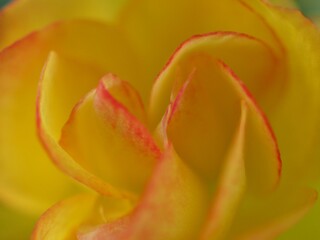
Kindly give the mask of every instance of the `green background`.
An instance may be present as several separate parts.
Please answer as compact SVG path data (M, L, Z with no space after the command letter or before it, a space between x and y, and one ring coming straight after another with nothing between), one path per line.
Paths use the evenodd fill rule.
M0 0L0 7L3 6L9 2L11 0Z

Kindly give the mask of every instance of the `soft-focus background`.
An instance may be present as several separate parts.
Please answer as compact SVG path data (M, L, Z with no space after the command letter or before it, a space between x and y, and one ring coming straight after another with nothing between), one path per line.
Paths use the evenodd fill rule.
M297 3L300 8L307 16L314 17L319 17L320 15L320 0L296 0Z
M8 3L9 2L11 1L9 0L0 0L0 5L1 7Z

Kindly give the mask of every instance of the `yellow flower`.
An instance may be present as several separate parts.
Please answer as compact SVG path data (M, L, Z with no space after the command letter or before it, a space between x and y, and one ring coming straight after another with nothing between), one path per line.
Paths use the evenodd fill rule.
M297 11L277 7L261 0L218 0L214 1L150 0L113 1L97 0L16 0L3 9L0 15L1 36L0 43L0 124L0 177L1 221L12 222L32 220L56 203L40 217L33 231L32 239L150 239L154 240L235 239L273 239L281 235L283 239L314 239L320 237L318 226L320 207L316 200L319 187L319 151L320 85L320 32ZM8 225L0 234L3 239L25 239L29 230L18 232L14 224Z

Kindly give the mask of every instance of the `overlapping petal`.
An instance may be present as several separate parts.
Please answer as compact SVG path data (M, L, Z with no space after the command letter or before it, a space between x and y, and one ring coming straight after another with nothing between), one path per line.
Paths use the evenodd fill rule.
M271 102L271 107L267 109L262 105L277 133L281 149L283 149L284 159L291 159L285 162L291 170L285 173L292 176L304 174L313 170L300 171L304 158L315 159L307 154L315 151L314 143L320 138L314 132L317 127L319 102L317 98L319 89L317 79L319 67L318 47L319 37L318 30L305 18L295 10L274 7L263 1L238 0L234 1L206 1L182 3L178 1L137 1L132 2L124 12L120 26L125 28L144 59L148 59L150 75L155 75L177 45L193 35L218 30L226 30L244 33L263 40L271 46L281 60L284 75L277 81L282 87L277 94L282 94L277 102ZM296 125L307 118L309 123L302 127ZM297 132L296 137L290 136L293 131ZM309 58L303 60L301 53ZM299 148L298 152L290 150L293 148ZM295 119L289 123L287 119ZM304 141L307 137L311 141ZM236 19L230 16L239 16Z
M77 1L77 7L67 2L65 9L73 8L70 16L61 11L62 4L55 5L54 1L20 0L8 6L0 17L0 23L12 22L15 30L1 28L0 48L6 46L26 32L40 28L51 22L73 18L93 19L103 22L113 21L112 26L94 22L80 21L57 23L41 31L30 35L0 53L0 74L3 93L0 97L1 129L5 130L0 134L1 156L0 198L33 213L39 212L52 202L71 192L74 186L51 166L45 163L47 157L39 146L31 123L34 119L35 88L44 61L52 49L44 70L39 90L37 105L38 134L54 163L65 173L103 195L116 197L100 205L106 211L114 202L131 200L128 207L111 217L91 223L97 212L95 197L68 200L55 206L42 217L34 233L35 239L49 239L78 237L82 239L194 239L200 236L204 239L267 239L275 237L296 223L312 206L316 199L315 190L301 191L310 180L319 178L318 157L320 153L315 146L320 137L316 130L320 119L319 81L320 69L319 45L320 33L296 12L273 7L261 0L189 1L162 1L140 0L131 1L121 12L118 21L116 15L124 2L94 1ZM160 74L153 88L147 118L143 108L151 88L152 81L178 44L195 34L200 34L181 45ZM278 142L284 159L284 178L279 188L275 190L280 178L281 164ZM32 165L32 170L27 177L20 166ZM156 128L157 144L146 128ZM102 75L109 72L116 73L119 77L108 74L93 91ZM52 5L52 14L43 14L42 9ZM44 187L55 189L48 194L41 191ZM34 179L48 179L34 186ZM21 12L26 22L16 20ZM318 218L311 215L305 224ZM31 7L33 12L26 12L24 7ZM202 34L221 30L229 32ZM65 223L67 227L62 230L60 223ZM239 21L230 15L239 15ZM129 80L129 85L119 79ZM252 70L252 58L256 68ZM288 197L294 200L287 204Z
M109 74L104 77L100 82L96 90L91 92L77 104L63 129L60 144L65 151L79 164L105 181L110 183L120 188L136 193L141 192L145 184L151 173L153 166L160 157L161 153L159 149L156 145L151 135L143 124L138 118L144 118L145 116L141 100L136 92L126 83ZM60 159L61 164L64 164L64 159ZM137 113L136 117L132 114Z
M284 180L289 184L296 181L297 177L305 182L319 175L318 166L319 151L315 147L320 138L317 130L319 125L319 113L320 101L318 100L320 87L318 79L320 68L319 44L320 36L318 29L306 18L297 10L292 10L284 8L279 8L263 1L256 1L240 0L249 8L254 9L257 14L266 21L266 23L274 29L275 33L281 40L285 49L285 59L282 60L286 67L287 75L289 80L283 90L281 99L278 103L273 112L268 115L277 136L284 161L284 166L287 170L284 171ZM293 137L291 132L295 132ZM305 163L308 158L308 164Z
M202 51L193 46L195 50L193 54L176 54L162 73L156 83L151 101L151 109L161 109L161 104L165 103L170 100L164 98L170 94L170 90L174 85L182 86L179 91L172 90L171 95L171 113L168 125L168 136L172 141L179 155L202 176L208 180L213 181L219 172L221 164L236 127L240 114L239 101L244 100L250 105L250 116L253 112L253 118L249 118L251 127L247 137L246 154L248 182L256 191L264 189L271 189L278 183L281 163L278 147L273 133L265 117L258 108L251 95L244 85L224 63L215 60L208 51ZM158 104L152 105L152 101Z
M118 12L126 1L126 0L109 1L101 0L86 1L86 0L57 1L51 0L15 0L10 3L1 11L0 18L0 32L1 36L0 45L0 50L8 46L25 35L36 30L38 30L54 22L58 21L74 19L80 19L95 20L105 22L112 22L116 17Z
M246 8L241 1L234 0L216 1L208 1L204 0L198 1L185 1L179 0L173 1L167 0L163 1L141 0L134 0L124 7L119 22L119 27L126 30L128 36L140 54L141 58L146 60L146 75L154 78L169 57L179 44L194 35L217 31L230 31L248 34L259 39L263 39L270 44L275 51L280 54L282 48L281 43L268 24L251 9Z
M266 43L253 37L243 34L232 32L215 32L197 36L194 36L180 45L176 51L167 63L154 84L151 95L149 111L150 119L152 125L156 125L169 102L171 92L176 95L183 82L188 78L186 69L191 68L192 62L192 58L199 55L207 55L216 59L220 59L230 66L245 83L253 94L266 107L271 104L267 100L271 98L276 98L275 92L279 89L281 73L278 65L279 61L274 52ZM255 58L255 67L252 68L251 60Z
M54 136L57 137L73 106L81 96L77 99L76 92L82 94L81 89L97 84L99 79L98 75L108 71L115 72L122 78L132 80L132 84L142 86L143 79L139 75L139 67L131 49L118 31L100 23L84 21L73 21L53 25L40 32L31 34L15 44L1 52L0 57L2 63L0 68L1 86L1 133L0 137L1 155L1 181L0 194L2 199L14 206L20 206L24 211L35 212L41 212L51 204L67 194L71 193L70 184L66 184L67 178L58 172L53 166L41 146L36 135L35 116L35 107L36 91L41 71L50 51L54 51L63 56L62 59L76 59L76 64L71 64L66 67L59 65L62 75L68 78L61 78L62 82L57 82L57 88L65 98L61 104L62 99L56 91L54 98L56 104L54 109L55 118L50 118L50 121L55 121L54 130ZM65 82L70 81L67 69L75 71L76 66L85 73L87 69L93 69L94 82L84 83L82 87L78 86L71 92L76 95L67 96L69 92L63 88L69 85ZM43 189L51 189L45 193ZM90 66L83 68L84 64ZM43 179L40 183L37 179Z

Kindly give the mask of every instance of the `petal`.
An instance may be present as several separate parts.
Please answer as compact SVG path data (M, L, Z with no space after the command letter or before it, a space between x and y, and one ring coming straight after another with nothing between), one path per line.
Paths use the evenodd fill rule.
M244 194L246 186L244 152L247 118L247 114L248 110L246 104L243 102L241 106L241 114L238 128L235 134L227 155L215 194L213 202L209 213L209 217L202 233L201 239L223 239L231 224L236 210Z
M199 231L206 213L208 201L208 196L202 184L190 171L183 163L175 153L170 144L166 149L162 160L158 164L141 200L132 214L126 219L113 223L111 228L109 224L103 225L79 239L105 239L109 237L113 237L113 239L160 239L195 239L199 233ZM116 229L116 234L112 229Z
M56 54L53 53L48 59L47 63L44 67L42 77L40 81L37 99L37 107L36 111L37 117L37 129L40 139L51 158L58 168L70 176L100 193L104 195L113 195L119 197L129 197L129 193L119 191L112 186L106 183L82 166L78 164L76 160L71 157L58 143L60 133L58 128L55 127L61 118L58 114L65 114L71 106L70 106L75 99L79 99L81 94L87 86L84 84L79 88L77 83L80 78L85 83L92 83L99 74L91 69L85 68L76 64L71 64L58 58ZM92 99L93 94L89 94L82 102L85 104ZM66 97L60 100L60 92ZM62 84L67 81L68 79L68 84ZM62 89L65 91L60 91ZM81 103L79 104L81 108ZM70 95L71 97L66 96Z
M139 70L132 52L118 31L100 23L81 21L68 22L56 24L36 33L30 35L0 53L0 87L1 91L0 98L0 147L1 170L0 179L0 198L11 205L18 206L26 211L39 213L70 192L71 183L67 184L68 179L55 169L42 148L36 135L35 116L35 107L36 91L42 67L51 50L55 51L66 59L76 59L80 72L83 65L97 66L99 72L105 72L112 71L124 79L142 81L144 80L136 75ZM73 103L63 103L71 108L65 112L70 113L72 107L78 99ZM61 122L66 121L69 115L61 116ZM61 127L58 123L55 131L59 131ZM97 84L100 78L96 78L93 84ZM52 189L48 192L44 192L43 189ZM60 106L55 109L67 109ZM88 86L92 83L82 83ZM72 99L68 97L64 101Z
M272 95L272 98L276 97L276 92L281 84L277 79L277 64L277 59L274 53L266 43L247 35L229 32L216 32L192 37L181 45L172 56L156 81L152 89L149 112L150 118L153 126L158 123L166 108L169 102L172 89L179 89L181 85L187 78L186 74L189 74L183 69L191 66L193 58L202 55L222 60L228 64L246 84L253 94L258 97L258 102L264 105L270 105L268 95ZM250 63L252 59L256 59L254 69Z
M280 43L264 19L259 16L253 11L245 7L241 1L230 0L220 1L209 1L205 0L197 1L188 1L178 0L174 1L166 0L161 1L143 0L129 2L121 13L122 18L119 23L121 28L125 29L129 37L141 55L141 59L144 59L145 66L147 76L154 77L167 60L176 47L183 41L196 34L202 34L217 31L231 31L248 34L260 39L264 39L279 53L281 48Z
M95 204L96 198L95 196L83 195L79 195L66 200L62 201L58 203L52 207L41 216L36 225L31 238L33 240L50 240L57 239L62 240L73 239L75 238L77 229L90 217Z
M171 105L171 112L168 127L168 137L173 143L178 154L201 176L210 182L214 182L219 172L229 144L236 129L238 120L240 116L240 102L244 101L248 106L248 129L246 133L246 143L244 153L244 157L246 161L246 173L248 180L248 187L255 192L263 192L273 190L279 180L281 168L281 161L276 140L271 128L266 118L255 102L249 91L230 69L227 65L220 61L216 61L205 55L200 55L192 58L191 64L182 70L190 73L188 78L179 92Z
M78 235L82 235L83 233L91 230L95 226L107 222L112 221L116 218L121 217L126 214L132 209L132 205L128 201L93 195L77 195L59 202L46 211L40 218L34 227L31 239L34 240L50 240L56 239L63 240L76 239Z
M78 100L82 97L90 90L96 86L97 80L103 76L103 72L101 69L97 69L89 65L65 58L55 52L51 52L49 55L42 73L40 90L46 105L43 113L47 116L46 121L46 125L48 125L48 129L53 138L57 140L60 138L61 130L62 126L65 124L72 109Z
M70 19L80 19L97 20L107 22L112 21L116 16L119 10L125 2L125 0L110 1L98 0L93 1L79 0L63 1L49 0L45 1L41 0L16 0L7 5L1 12L0 16L1 28L1 34L0 49L1 49L9 45L25 35L36 30L40 29L53 22Z
M298 10L290 10L273 6L263 1L259 1L241 0L248 6L253 9L266 20L268 24L272 27L283 43L286 53L286 58L284 62L286 66L289 80L282 97L274 111L268 114L270 120L277 135L282 153L285 168L283 180L289 184L298 181L302 181L306 182L315 177L319 179L319 157L320 152L317 146L320 139L319 130L320 104L319 93L320 87L318 77L320 74L320 57L318 53L320 44L320 34L318 29L306 18Z
M39 214L59 199L69 194L74 187L67 177L63 176L51 163L42 149L37 138L35 128L35 115L36 81L39 79L40 71L36 66L40 64L37 58L32 58L39 53L34 48L30 47L34 42L37 47L42 48L36 42L29 38L28 40L1 53L0 80L1 89L0 102L0 125L1 130L0 139L0 162L1 166L0 183L0 195L1 201L30 214ZM22 63L28 60L30 64L26 66ZM50 189L50 191L43 191L43 189ZM28 59L34 59L30 62Z
M117 187L137 193L141 192L147 179L151 173L153 166L161 154L159 150L148 131L140 121L128 111L139 112L141 117L144 114L140 99L137 93L126 83L109 74L102 79L97 89L89 94L77 104L62 132L61 145L66 152L79 164L105 181ZM126 103L130 105L122 105Z

